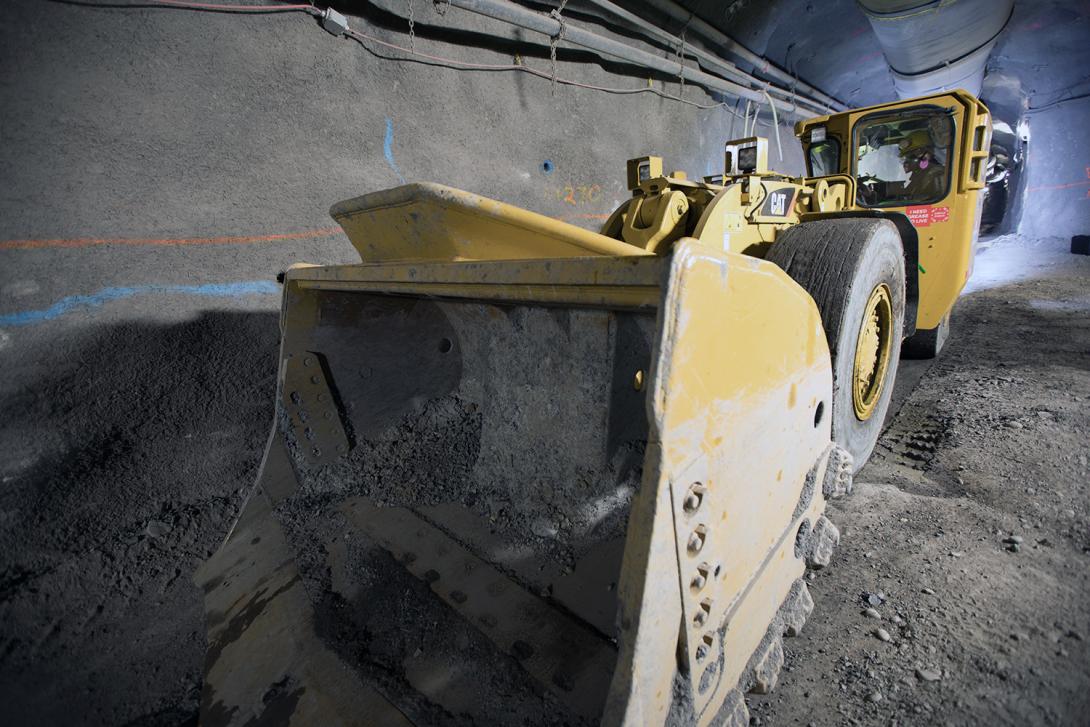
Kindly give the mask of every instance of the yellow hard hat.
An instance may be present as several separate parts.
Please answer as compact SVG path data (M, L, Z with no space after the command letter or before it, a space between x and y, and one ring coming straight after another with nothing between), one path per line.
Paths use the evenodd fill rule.
M899 150L901 157L912 151L920 149L931 149L933 145L930 135L926 130L917 130L912 132L899 142Z

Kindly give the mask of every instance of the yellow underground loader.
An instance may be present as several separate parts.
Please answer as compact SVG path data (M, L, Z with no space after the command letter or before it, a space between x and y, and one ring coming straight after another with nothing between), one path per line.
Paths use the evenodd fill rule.
M807 152L810 177L793 178L767 170L765 139L727 142L723 175L694 182L650 156L628 162L630 197L596 233L493 200L433 184L412 184L338 203L331 210L364 261L353 266L296 266L285 272L277 413L255 487L225 543L196 573L205 594L208 640L201 724L400 725L748 725L744 693L772 690L783 662L782 637L798 634L812 608L803 573L827 565L840 534L824 513L826 500L850 492L853 471L871 452L887 405L903 337L931 349L967 274L989 133L988 111L967 93L954 92L807 121L796 128Z

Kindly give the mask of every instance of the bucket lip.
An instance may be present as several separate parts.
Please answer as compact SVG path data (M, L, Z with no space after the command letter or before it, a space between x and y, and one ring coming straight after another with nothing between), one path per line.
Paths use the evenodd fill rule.
M394 261L408 259L434 260L563 257L567 255L650 256L651 251L540 213L470 192L431 182L416 182L373 192L333 204L329 211L365 261ZM505 250L497 253L497 246Z
M414 182L372 192L345 200L340 201L332 205L329 212L334 219L338 219L375 208L397 206L425 200L435 200L442 204L455 204L459 199L472 204L495 203L495 201L477 194L434 182Z

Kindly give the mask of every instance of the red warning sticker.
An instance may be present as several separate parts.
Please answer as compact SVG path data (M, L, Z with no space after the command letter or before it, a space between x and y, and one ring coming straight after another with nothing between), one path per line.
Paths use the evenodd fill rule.
M944 222L949 219L949 208L944 206L937 207L928 205L921 206L910 206L906 207L906 214L913 226L918 227L923 227L931 224Z

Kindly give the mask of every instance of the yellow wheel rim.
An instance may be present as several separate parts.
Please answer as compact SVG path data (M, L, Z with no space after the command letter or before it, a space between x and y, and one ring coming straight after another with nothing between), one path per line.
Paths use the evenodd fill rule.
M881 397L888 368L892 343L893 321L890 289L884 284L878 284L871 293L867 303L857 342L853 371L853 406L856 417L861 421L869 420Z

